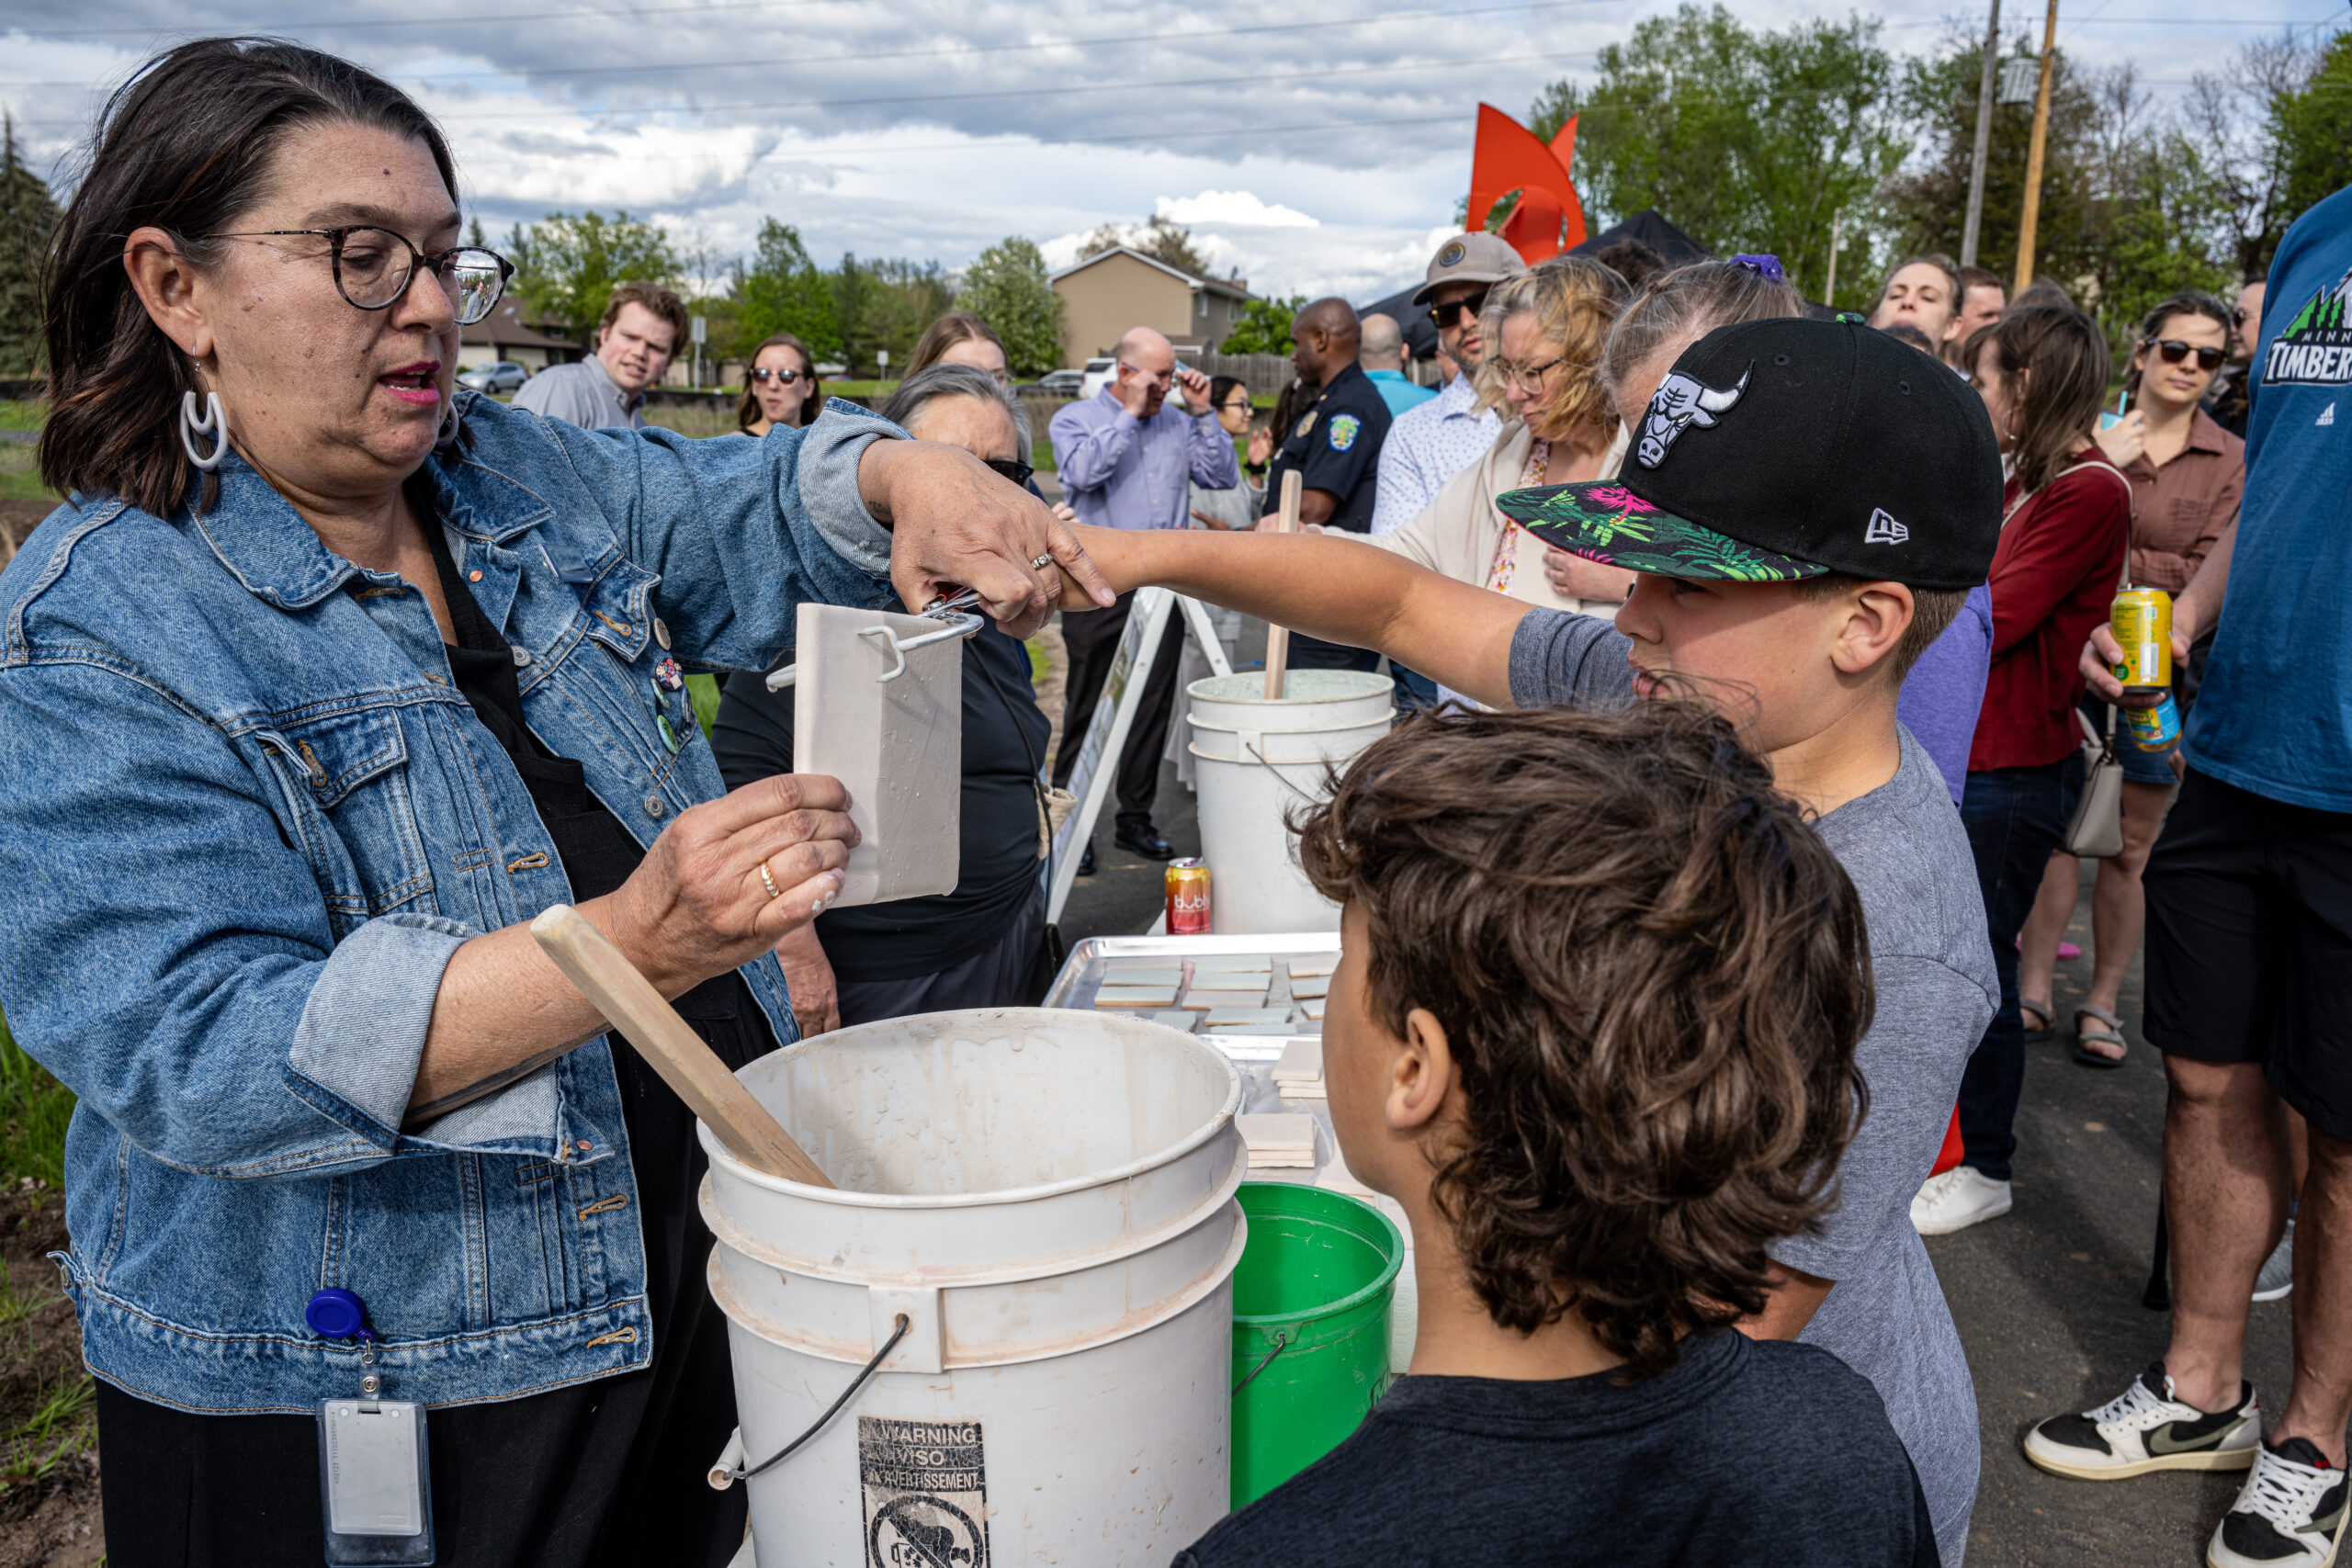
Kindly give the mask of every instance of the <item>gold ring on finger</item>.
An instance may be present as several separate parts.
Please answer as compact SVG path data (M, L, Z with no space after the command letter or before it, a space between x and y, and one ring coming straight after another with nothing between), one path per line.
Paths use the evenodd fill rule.
M758 864L758 873L768 897L772 899L780 897L781 892L775 881L766 862L763 858Z

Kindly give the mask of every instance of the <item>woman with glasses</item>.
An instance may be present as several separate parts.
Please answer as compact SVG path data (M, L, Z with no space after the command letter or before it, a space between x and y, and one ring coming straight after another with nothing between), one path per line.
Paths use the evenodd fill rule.
M1601 479L1614 474L1624 439L1600 373L1601 350L1631 292L1619 274L1583 256L1564 255L1492 287L1485 301L1481 334L1489 350L1477 376L1483 405L1498 407L1505 420L1487 456L1454 476L1424 512L1402 527L1372 540L1458 581L1474 583L1540 606L1613 615L1634 575L1548 547L1498 509L1496 498L1512 490Z
M2229 355L2233 314L2218 299L2184 291L2164 299L2146 316L2125 378L2126 391L2143 420L2139 454L2120 466L2132 491L2130 573L2132 584L2178 594L2238 513L2245 482L2245 445L2199 407ZM2176 784L2177 741L2161 753L2143 751L2120 736L2115 750L2123 766L2121 854L2099 862L2092 904L2093 970L2087 997L2075 1011L2075 1060L2092 1066L2118 1066L2126 1054L2120 1016L2120 989L2132 955L2139 947L2145 918L2141 876ZM2051 1007L2058 944L2072 917L2080 888L2078 860L2063 852L2053 854L2025 931L2019 967L2019 996L2029 1029L2042 1033L2056 1024ZM2184 720L2196 694L2195 662L2202 645L2177 672L2174 692ZM2108 705L2086 694L2082 709L2103 732Z
M797 429L811 424L823 406L824 400L810 355L804 342L789 333L774 334L762 342L754 351L743 391L736 409L741 432L761 437L778 425Z
M1035 700L1027 652L1022 642L989 626L964 643L959 880L950 893L835 910L789 933L776 948L803 1034L917 1013L1022 1005L1041 993L1051 974L1035 976L1044 936L1046 888L1041 876L1041 773L1051 725ZM976 367L939 364L908 377L876 412L917 438L961 446L1008 478L1027 479L1031 436L1011 395ZM712 735L713 750L730 788L794 772L795 691L769 691L761 673L742 671L728 678Z
M205 39L153 59L106 105L49 265L42 311L54 403L39 451L45 481L68 496L0 575L0 853L13 948L0 993L15 1037L78 1096L64 1157L70 1248L57 1255L94 1374L112 1562L311 1566L326 1557L327 1486L357 1486L370 1506L337 1560L724 1564L742 1540L743 1496L705 1480L736 1421L724 1324L707 1293L694 1118L540 953L525 922L554 904L576 905L734 1066L798 1036L774 949L832 897L854 833L836 780L787 777L728 795L685 699L684 671L763 668L789 642L798 603L922 602L962 582L1023 633L1044 617L1056 560L1100 579L1046 507L967 454L850 414L752 443L550 421L452 387L460 329L495 305L509 268L462 240L454 162L437 127L397 88L341 60L284 42ZM347 1451L322 1482L324 1402L368 1399L408 1463Z

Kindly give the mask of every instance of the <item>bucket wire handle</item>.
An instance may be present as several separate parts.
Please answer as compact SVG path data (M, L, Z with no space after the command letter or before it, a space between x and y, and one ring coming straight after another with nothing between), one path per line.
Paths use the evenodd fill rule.
M1233 1393L1237 1396L1286 1348L1289 1341L1287 1330L1275 1333L1273 1347L1250 1372L1244 1377L1234 1388Z
M821 1431L869 1379L899 1341L910 1331L910 1318L904 1313L895 1317L895 1330L834 1403L806 1431L771 1457L754 1467L739 1464L733 1469L720 1473L728 1483L748 1481L783 1461Z
M1299 789L1281 773L1280 767L1268 761L1260 749L1245 740L1242 744L1245 750L1265 767L1276 780L1308 807L1319 808L1323 803ZM1311 762L1303 765L1313 766Z

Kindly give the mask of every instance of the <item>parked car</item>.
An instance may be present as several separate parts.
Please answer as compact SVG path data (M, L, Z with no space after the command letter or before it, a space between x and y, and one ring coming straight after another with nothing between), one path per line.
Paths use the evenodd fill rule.
M1077 396L1085 378L1085 372L1078 369L1062 368L1051 371L1040 378L1036 384L1043 390L1065 396Z
M1092 398L1114 378L1117 362L1114 357L1094 357L1087 361L1077 395L1081 399Z
M528 371L517 362L501 361L488 365L460 371L456 378L459 386L488 394L509 393L518 389L528 378Z

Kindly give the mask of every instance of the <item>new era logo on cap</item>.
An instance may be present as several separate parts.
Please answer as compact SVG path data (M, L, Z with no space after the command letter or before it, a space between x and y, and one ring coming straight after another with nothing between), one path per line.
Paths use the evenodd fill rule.
M1861 321L1790 318L1719 327L1685 350L1658 387L1616 479L1510 491L1498 506L1548 543L1602 562L1668 576L1766 581L1797 580L1834 571L1946 592L1983 583L2000 535L2003 476L1997 441L1979 395L1963 381Z

